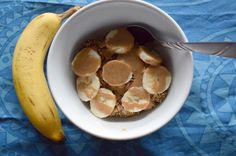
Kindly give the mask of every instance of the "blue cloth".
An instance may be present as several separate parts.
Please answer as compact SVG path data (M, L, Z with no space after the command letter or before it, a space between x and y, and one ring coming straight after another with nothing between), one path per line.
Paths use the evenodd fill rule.
M195 156L199 155L220 156L227 156L236 155L236 60L198 54L194 54L194 78L190 94L184 106L174 119L161 129L153 134L134 140L120 142L103 140L90 135L82 131L71 124L61 112L61 117L67 140L63 143L54 143L49 141L40 135L31 125L20 107L13 87L11 71L12 56L16 42L20 34L29 21L35 16L44 12L61 12L67 9L74 4L86 5L94 0L20 0L22 1L1 0L0 3L0 155L18 156L23 155L40 155L44 156L53 155L132 155L149 155L178 156L187 155ZM158 6L169 14L178 22L185 32L190 41L227 41L236 40L236 5L235 0L161 0L156 1L148 0L153 4Z

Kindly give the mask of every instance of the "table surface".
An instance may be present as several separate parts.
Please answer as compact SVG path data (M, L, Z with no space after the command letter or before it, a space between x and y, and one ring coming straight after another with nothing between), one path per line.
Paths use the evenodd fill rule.
M134 140L120 142L103 140L90 135L82 131L71 124L61 112L61 117L67 140L62 143L54 143L49 141L43 137L32 127L19 105L14 89L12 80L11 69L12 57L17 39L24 28L31 19L37 15L46 12L61 12L67 9L72 5L77 4L85 5L95 0L5 0L1 0L0 3L0 155L18 156L23 155L41 155L45 156L50 155L143 155L175 155L179 156L186 155L196 156L198 155L221 156L236 155L236 60L213 56L207 56L199 54L194 54L194 78L190 94L184 106L174 119L170 121L167 125L158 131L150 135ZM231 41L236 40L236 4L234 0L149 0L147 1L161 8L173 17L183 29L190 41Z

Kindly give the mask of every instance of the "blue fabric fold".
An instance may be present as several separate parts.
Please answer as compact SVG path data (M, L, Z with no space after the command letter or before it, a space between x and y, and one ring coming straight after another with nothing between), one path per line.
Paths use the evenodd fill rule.
M196 156L201 155L208 156L227 156L236 155L236 60L232 59L213 56L208 56L200 54L194 54L194 79L190 93L181 111L163 128L147 136L134 140L118 142L100 139L90 135L77 128L61 113L61 117L67 138L65 142L61 143L54 143L41 136L32 126L22 111L15 93L12 80L11 69L12 56L17 39L24 28L32 18L44 12L61 12L76 4L86 5L96 0L1 0L0 3L0 106L0 155L8 155L12 156L25 155L41 155L45 156L54 155L122 155L143 155L182 156L187 155ZM168 13L175 19L185 32L190 41L236 41L236 4L234 0L221 1L219 0L149 0L147 1L159 7Z

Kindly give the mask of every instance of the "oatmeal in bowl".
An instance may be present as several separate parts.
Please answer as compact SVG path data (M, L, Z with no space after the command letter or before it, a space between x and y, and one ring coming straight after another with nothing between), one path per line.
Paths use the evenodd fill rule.
M72 64L72 68L73 72L76 76L76 86L79 98L87 104L85 105L90 105L90 110L95 116L100 118L115 117L125 118L137 115L147 110L153 109L163 101L167 95L171 82L171 74L167 67L162 64L162 59L155 50L149 49L143 45L139 45L136 41L132 33L128 31L125 27L119 27L108 32L103 40L97 40L95 39L86 41L73 59Z

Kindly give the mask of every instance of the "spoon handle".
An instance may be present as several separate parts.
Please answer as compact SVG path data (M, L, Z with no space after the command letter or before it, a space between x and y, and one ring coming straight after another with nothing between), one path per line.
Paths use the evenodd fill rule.
M236 42L185 42L187 43L181 42L160 42L161 46L173 49L196 52L195 51L210 55L215 55L227 57L236 58Z

